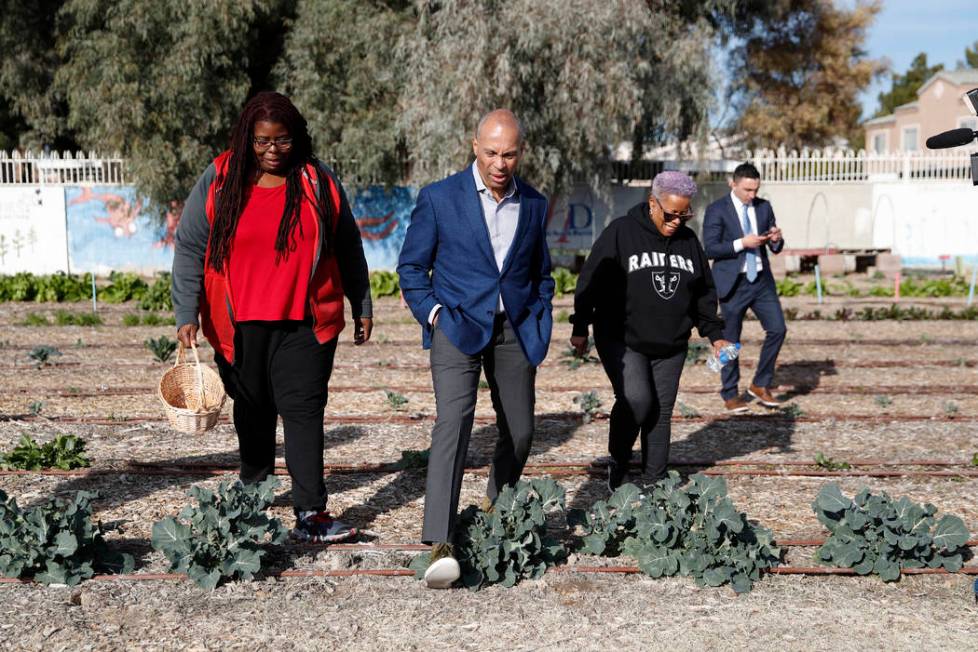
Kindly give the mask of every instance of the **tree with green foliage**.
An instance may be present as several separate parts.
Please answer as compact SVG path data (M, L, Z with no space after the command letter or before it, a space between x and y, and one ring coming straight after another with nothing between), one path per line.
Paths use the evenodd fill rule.
M394 46L410 30L415 20L411 2L322 2L318 0L299 0L294 18L288 21L283 53L274 70L274 78L279 89L292 99L307 120L319 157L334 164L345 178L376 179L395 183L405 176L401 164L406 154L406 145L396 128L399 95L404 83L404 76Z
M0 0L0 50L3 54L0 61L0 150L17 146L38 149L45 145L60 148L75 147L74 143L66 131L66 106L61 95L53 85L54 76L61 63L56 46L56 19L63 0L36 0L29 2L14 0Z
M892 114L897 107L917 100L917 91L931 76L944 69L943 63L932 66L928 66L926 53L920 52L912 61L907 71L903 74L893 73L891 77L891 90L878 94L878 99L880 104L875 116L876 117Z
M801 148L807 146L823 146L842 136L851 142L862 133L859 123L861 112L859 95L883 70L883 63L867 58L864 46L867 30L880 8L880 1L858 2L849 10L829 0L799 0L794 2L776 2L769 12L758 14L731 57L733 78L738 81L735 91L741 106L733 131L744 134L750 146Z
M548 193L560 192L577 179L592 181L604 178L611 146L622 141L646 141L685 136L695 131L712 99L710 90L712 25L701 17L684 14L684 3L629 3L610 3L597 0L513 0L509 2L421 2L416 27L397 47L406 84L400 98L397 126L410 150L414 181L425 183L462 167L471 158L471 139L480 115L496 107L509 107L524 123L528 137L522 172Z
M827 105L832 109L808 117L818 127L799 130L799 137L816 140L844 132L851 120L854 92L872 71L858 49L871 9L831 13L829 0L707 0L606 2L602 0L363 0L241 0L234 2L159 2L155 0L40 0L34 4L1 0L5 15L0 27L2 51L17 53L0 61L0 143L52 144L72 142L87 150L125 155L138 189L160 208L185 197L205 165L226 146L228 133L244 101L257 91L277 87L292 97L309 122L319 156L335 163L346 180L425 184L467 164L476 121L486 111L501 106L511 107L526 125L528 147L522 173L548 193L560 192L579 180L599 186L607 178L609 153L618 143L631 141L635 159L650 145L705 136L705 122L719 76L713 59L717 42L746 43L751 49L738 84L758 89L765 76L799 78L786 94L789 117L796 106ZM760 104L746 105L761 123L783 97L776 92ZM782 38L763 40L769 30Z
M966 48L964 54L964 59L958 62L957 67L959 69L978 69L978 40L971 46Z
M127 158L139 188L161 207L176 199L183 200L208 162L226 146L226 138L245 100L254 91L265 89L276 45L274 34L280 33L287 3L279 0L244 0L229 3L161 2L154 0L68 0L61 11L59 49L63 62L55 76L55 83L68 102L68 126L83 148L104 152L119 152Z

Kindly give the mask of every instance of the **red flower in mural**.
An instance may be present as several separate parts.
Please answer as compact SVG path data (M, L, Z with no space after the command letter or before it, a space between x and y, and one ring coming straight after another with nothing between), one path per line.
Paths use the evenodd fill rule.
M139 216L142 206L142 200L137 199L134 205L120 195L109 193L94 194L92 188L82 188L81 194L69 202L69 205L83 204L93 201L101 202L105 207L106 215L95 218L96 222L108 224L116 237L131 237L137 230L136 221Z
M393 217L395 212L393 210L380 217L365 217L356 219L357 224L360 229L362 238L368 240L382 240L388 237L397 227L399 223L398 219ZM382 227L378 230L369 230L377 227Z

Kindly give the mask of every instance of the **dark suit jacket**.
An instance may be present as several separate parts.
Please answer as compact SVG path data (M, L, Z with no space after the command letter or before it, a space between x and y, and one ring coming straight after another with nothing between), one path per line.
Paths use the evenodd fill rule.
M741 216L737 211L728 193L708 206L704 217L702 239L707 257L713 261L712 271L719 298L724 300L731 292L744 264L748 249L743 249L739 253L734 250L733 242L744 236ZM756 198L753 203L759 233L763 234L776 225L773 209L767 200ZM773 283L767 252L768 248L775 255L784 248L784 238L777 243L768 243L756 249L755 253L761 256L763 263L762 276L770 277Z
M459 350L469 355L475 355L486 347L492 335L497 299L501 294L504 307L529 362L535 366L542 362L548 349L552 327L552 301L554 286L546 237L547 199L519 178L515 178L520 202L519 219L513 242L500 271L497 267L471 166L462 171L421 189L401 251L397 270L404 299L421 325L424 349L431 346L431 329L427 322L430 311L437 304L442 304L437 325Z

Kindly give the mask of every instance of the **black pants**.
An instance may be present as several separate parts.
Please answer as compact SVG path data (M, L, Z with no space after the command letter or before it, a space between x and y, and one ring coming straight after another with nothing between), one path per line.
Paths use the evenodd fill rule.
M433 333L430 358L437 414L433 432L427 475L422 540L429 543L450 541L456 518L468 446L474 420L480 371L484 368L496 417L498 434L486 491L488 498L495 499L501 487L519 480L529 454L534 432L535 380L536 370L528 361L511 325L502 315L496 317L492 339L483 351L475 355L467 355L456 348L438 326Z
M665 358L652 358L630 348L620 339L596 336L595 344L604 368L611 382L616 398L610 417L609 452L614 460L627 468L635 440L641 432L642 470L651 481L665 476L671 437L671 419L685 360L685 350Z
M274 473L277 417L281 414L285 436L285 459L292 481L293 504L297 510L321 510L326 506L327 494L323 478L324 462L324 414L337 339L320 344L313 334L310 321L276 321L272 322L240 322L236 324L235 343L235 361L232 366L219 353L215 357L227 393L234 400L233 419L239 442L241 462L240 479L246 483L255 483Z
M759 387L770 387L773 383L776 360L786 336L786 325L773 277L768 273L763 274L752 283L747 280L745 275L741 272L730 294L719 302L724 322L723 338L732 342L740 342L743 320L748 309L753 310L765 332L765 337L752 383ZM735 359L722 367L721 372L722 387L721 396L725 401L738 396L740 375L739 359Z

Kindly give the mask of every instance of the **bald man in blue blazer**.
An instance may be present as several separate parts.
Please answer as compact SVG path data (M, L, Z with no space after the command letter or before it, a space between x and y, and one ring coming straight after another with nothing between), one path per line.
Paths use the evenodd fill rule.
M474 418L480 373L484 369L499 430L483 507L489 508L501 488L520 479L533 439L536 368L545 358L551 337L554 284L546 238L547 199L515 174L524 146L523 128L507 109L490 112L480 121L473 147L476 162L460 172L420 190L402 248L397 270L404 299L421 325L424 348L429 349L437 411L428 466L422 541L433 544L430 564L424 578L430 588L448 588L460 575L451 544L467 451Z

